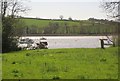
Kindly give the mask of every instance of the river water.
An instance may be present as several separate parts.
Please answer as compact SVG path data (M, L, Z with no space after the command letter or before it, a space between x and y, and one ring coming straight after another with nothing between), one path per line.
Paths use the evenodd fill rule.
M44 37L45 38L46 38L48 43L48 47L49 49L64 48L100 48L101 47L100 40L99 39L103 38L107 38L104 36L28 36L24 37L21 38L28 38L32 39L36 42L38 42L40 38Z

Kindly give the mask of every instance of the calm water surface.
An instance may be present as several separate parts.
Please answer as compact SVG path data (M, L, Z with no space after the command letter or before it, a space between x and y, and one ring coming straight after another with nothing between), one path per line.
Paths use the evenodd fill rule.
M49 49L62 48L100 48L100 40L98 39L103 38L107 38L104 36L27 36L22 38L28 38L32 39L36 42L39 42L39 39L42 37L47 38L48 46Z

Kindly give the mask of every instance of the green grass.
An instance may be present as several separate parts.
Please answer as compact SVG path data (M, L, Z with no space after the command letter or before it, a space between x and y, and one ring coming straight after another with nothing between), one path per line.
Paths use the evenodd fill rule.
M41 20L29 19L22 19L22 21L24 21L28 27L34 25L38 27L41 27L48 26L48 25L50 21L51 20Z
M0 52L0 80L2 80L2 54Z
M24 21L28 27L33 25L37 27L41 27L39 28L44 27L45 27L49 25L50 22L57 22L61 24L61 25L65 23L65 22L69 24L70 26L75 25L79 25L79 22L70 21L66 21L62 20L63 21L59 20L44 20L30 19L22 19L22 21ZM88 22L87 21L87 23L88 23Z
M2 64L3 72L3 79L117 79L118 77L118 53L117 48L112 48L113 47L109 48L103 49L98 48L94 49L89 48L89 49L84 48L76 49L53 49L33 50L14 52L3 54L2 60L3 66Z

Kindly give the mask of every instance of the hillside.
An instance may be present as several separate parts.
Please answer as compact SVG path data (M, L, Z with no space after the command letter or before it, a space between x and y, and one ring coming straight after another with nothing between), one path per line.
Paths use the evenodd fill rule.
M82 35L80 34L85 35L99 35L110 34L115 33L117 28L117 24L111 21L103 20L90 19L88 20L56 20L46 19L42 19L26 18L21 18L22 22L24 22L24 27L21 27L21 26L17 28L16 27L16 32L17 30L19 34L20 31L20 34L25 35L31 35L29 34L33 35L36 34L34 35L46 34L57 35L55 34L61 35L59 34L68 35Z

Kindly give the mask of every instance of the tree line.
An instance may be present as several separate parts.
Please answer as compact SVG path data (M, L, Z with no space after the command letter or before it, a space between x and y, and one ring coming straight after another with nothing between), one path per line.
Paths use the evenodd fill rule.
M105 20L101 20L90 18L89 20L83 21L72 21L72 22L68 21L58 22L60 21L55 22L57 21L51 21L50 19L48 25L42 26L44 27L39 27L39 25L35 25L33 24L29 26L26 24L25 26L17 28L15 30L18 34L23 35L35 35L33 34L38 35L45 34L58 35L56 34L61 35L59 34L66 35L105 35L116 34L117 32L117 27L118 27L116 22ZM76 23L72 24L70 23L74 22ZM46 21L48 21L47 19Z

